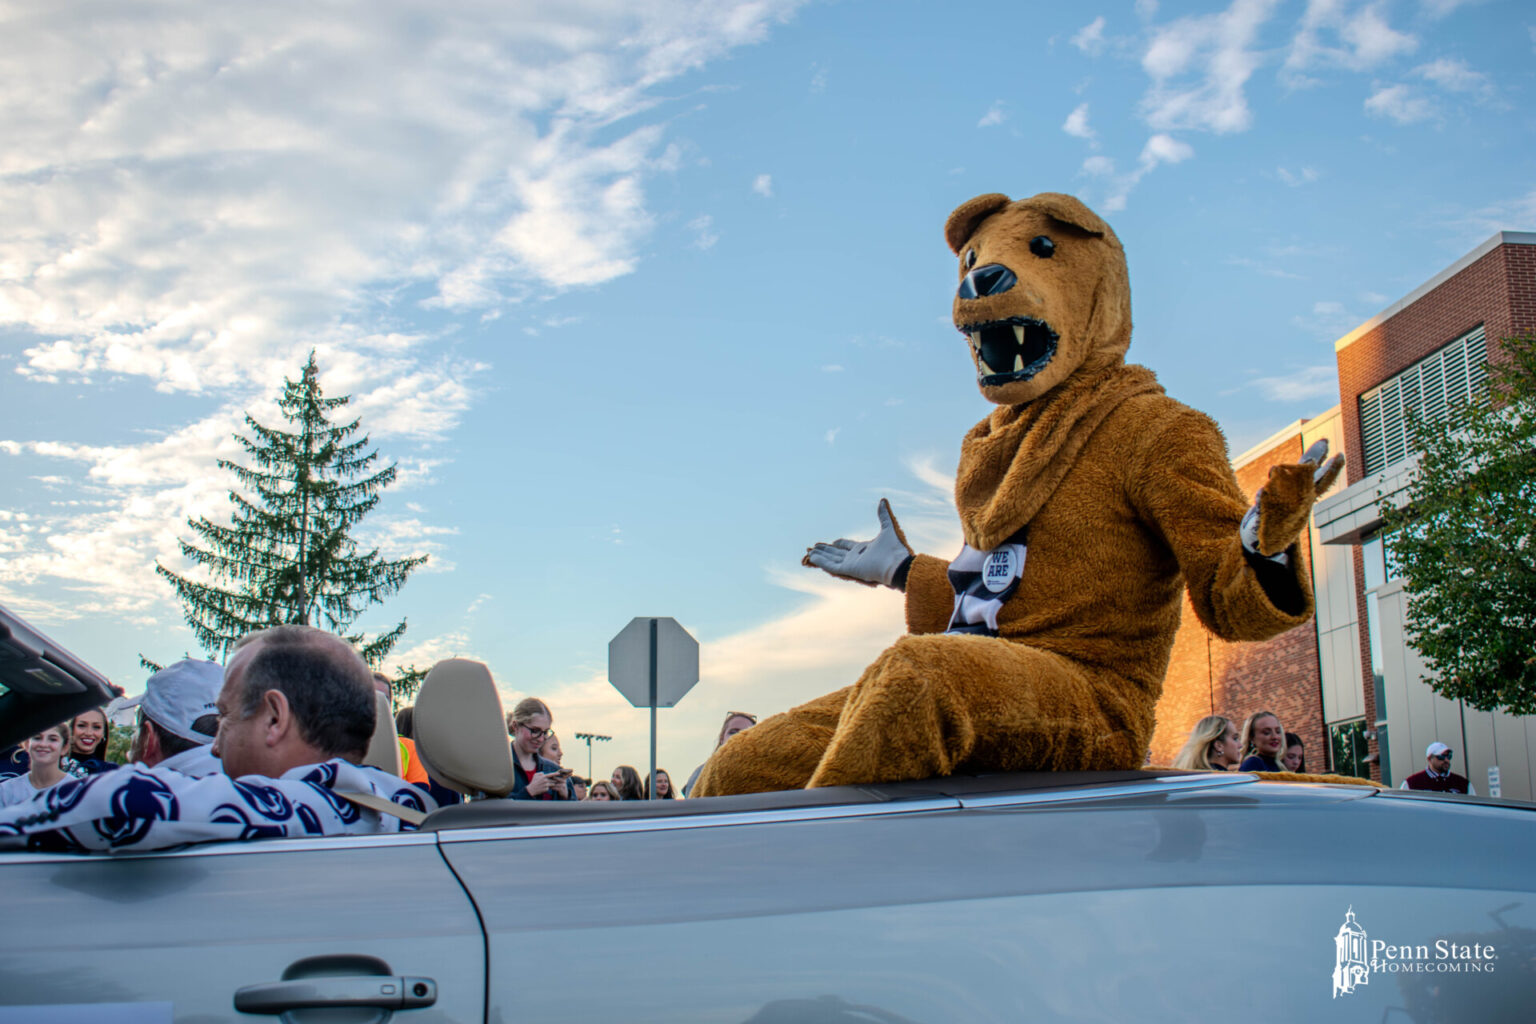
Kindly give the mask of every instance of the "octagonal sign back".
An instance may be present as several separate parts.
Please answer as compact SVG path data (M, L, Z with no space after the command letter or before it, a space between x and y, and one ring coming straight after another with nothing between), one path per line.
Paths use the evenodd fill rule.
M634 707L651 707L650 684L652 640L654 635L656 677L656 707L674 707L699 679L699 644L675 619L668 617L636 617L609 642L609 681Z

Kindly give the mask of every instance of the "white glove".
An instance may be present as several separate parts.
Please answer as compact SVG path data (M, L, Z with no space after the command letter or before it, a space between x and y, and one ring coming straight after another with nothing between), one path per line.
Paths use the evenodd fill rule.
M913 553L907 545L886 499L882 498L877 508L881 528L877 537L869 541L837 540L830 543L817 543L807 551L803 563L823 570L832 575L872 585L879 584L892 588L898 570Z
M1263 488L1260 488L1251 507L1245 514L1240 526L1240 537L1243 548L1249 553L1272 561L1283 566L1290 566L1287 553L1282 551L1268 557L1260 554L1258 548L1259 527ZM1327 460L1329 445L1327 439L1320 439L1308 448L1298 464L1315 467L1313 484L1320 487L1325 477L1331 482L1331 474L1336 474L1341 458Z

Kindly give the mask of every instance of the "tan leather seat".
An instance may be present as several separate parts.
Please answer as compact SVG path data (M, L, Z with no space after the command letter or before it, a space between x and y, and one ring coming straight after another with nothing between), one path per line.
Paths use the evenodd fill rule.
M376 692L376 725L362 763L390 773L398 777L402 774L398 736L394 724L392 703L388 695Z
M465 659L447 659L435 664L421 685L413 711L413 732L417 753L433 780L469 797L506 797L514 788L515 772L500 696L486 664Z

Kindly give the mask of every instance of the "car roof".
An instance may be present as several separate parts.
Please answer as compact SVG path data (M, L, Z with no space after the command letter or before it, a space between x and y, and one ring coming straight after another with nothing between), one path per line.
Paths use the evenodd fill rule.
M39 731L68 720L86 710L102 705L123 692L82 660L0 604L0 747L6 747Z

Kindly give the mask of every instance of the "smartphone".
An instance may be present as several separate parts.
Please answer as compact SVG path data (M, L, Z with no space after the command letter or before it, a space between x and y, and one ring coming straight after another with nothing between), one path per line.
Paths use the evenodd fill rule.
M556 771L548 774L549 777L554 778L566 778L573 774L573 769L562 767Z

